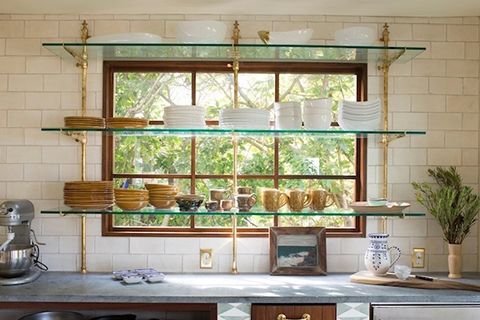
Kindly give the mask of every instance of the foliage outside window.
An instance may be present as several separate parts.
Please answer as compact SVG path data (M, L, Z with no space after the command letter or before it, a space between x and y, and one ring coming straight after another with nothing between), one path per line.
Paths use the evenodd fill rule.
M239 185L252 186L258 196L262 187L275 187L285 190L293 188L323 188L335 194L335 203L332 208L346 208L350 202L358 200L363 191L358 189L362 187L361 174L358 169L358 140L351 137L333 138L313 136L275 138L270 136L241 137L239 145ZM133 185L139 187L148 182L176 184L182 192L208 195L208 189L221 188L232 190L232 165L233 153L231 139L227 137L208 137L136 136L110 136L111 151L104 166L105 179L113 178L118 187L125 179L131 179ZM121 117L145 117L160 125L164 106L193 104L207 108L207 119L211 125L218 125L219 110L232 107L233 87L233 76L228 70L211 72L206 68L187 62L177 70L153 64L150 68L137 68L124 62L118 70L113 62L110 71L112 86L105 94L109 95L111 104L104 106L106 114ZM340 72L322 72L322 67L306 74L304 67L297 72L294 68L285 73L257 68L251 71L245 66L239 76L239 88L240 106L271 110L273 122L273 106L275 101L298 101L332 96L334 103L332 116L334 120L339 100L357 100L361 93L359 81L361 77L354 69ZM114 215L103 225L114 234L125 231L129 233L200 234L228 234L232 222L229 216L185 216L167 215ZM266 234L268 226L326 226L334 231L358 231L362 219L349 217L306 217L284 216L276 218L252 215L238 218L239 233Z

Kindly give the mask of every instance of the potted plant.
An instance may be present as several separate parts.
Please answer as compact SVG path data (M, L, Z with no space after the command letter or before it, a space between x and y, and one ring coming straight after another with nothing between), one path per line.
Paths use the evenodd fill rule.
M477 219L477 215L480 209L480 199L478 195L474 193L471 187L463 185L462 180L455 167L443 168L439 167L428 170L428 175L432 177L438 186L434 187L426 183L411 183L416 191L416 200L425 207L431 215L435 217L442 229L444 238L448 243L449 254L448 258L449 278L461 278L461 244L470 231L470 229Z

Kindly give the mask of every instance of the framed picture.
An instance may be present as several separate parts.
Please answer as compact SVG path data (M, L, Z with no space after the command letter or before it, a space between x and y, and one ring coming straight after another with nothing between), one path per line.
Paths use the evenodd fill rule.
M273 275L326 275L326 242L325 237L326 233L326 229L322 227L270 227L270 273Z

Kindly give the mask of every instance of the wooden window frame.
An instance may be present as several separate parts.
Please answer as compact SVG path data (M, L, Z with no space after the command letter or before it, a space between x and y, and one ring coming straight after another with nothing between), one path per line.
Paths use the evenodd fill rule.
M227 73L232 71L225 61L193 61L189 62L179 61L105 61L103 65L103 118L113 117L114 101L113 97L114 83L114 74L118 72L137 72L141 73L156 72L190 72L194 75L198 72L218 72ZM280 62L241 62L241 73L274 73L276 78L275 85L275 101L279 100L278 78L281 73L308 74L352 74L356 75L357 91L356 95L359 102L367 99L367 64L325 63ZM103 215L102 220L102 236L142 236L165 237L231 237L231 228L219 228L195 227L193 215L190 219L190 228L174 227L113 227L113 215ZM274 165L275 171L273 175L243 175L238 179L270 179L274 181L274 187L278 187L279 179L346 179L355 180L355 197L357 201L366 201L367 141L367 137L357 137L355 151L355 175L351 176L339 175L279 175L278 168L279 137L274 139L275 161ZM141 178L163 178L167 177L191 179L192 192L195 185L195 178L231 178L233 175L216 175L194 174L195 170L195 138L192 138L191 174L113 174L113 136L104 134L102 138L102 179L109 180L122 177ZM327 237L365 237L366 231L366 217L355 217L355 228L333 228L327 229ZM238 237L268 237L268 228L243 228L238 228ZM192 104L195 104L195 81L192 81ZM274 217L274 225L278 225L278 217ZM161 120L152 124L163 124Z

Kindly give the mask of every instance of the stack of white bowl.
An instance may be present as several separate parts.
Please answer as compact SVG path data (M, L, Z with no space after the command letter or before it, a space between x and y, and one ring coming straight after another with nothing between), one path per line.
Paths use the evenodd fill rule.
M332 102L331 98L322 98L324 99L306 100L304 103L304 115L303 113L304 121L304 126L306 130L322 130L329 129L331 124L332 108Z
M205 128L205 108L202 107L189 105L190 106L170 106L164 108L164 115L163 119L165 128Z
M299 102L277 102L274 104L275 118L275 129L282 130L296 130L301 129L302 123L302 118L301 107Z
M222 128L239 129L270 129L270 115L269 111L265 110L258 109L252 108L234 108L232 109L222 109L220 112L220 125Z
M359 102L345 101L340 101L339 107L338 122L342 129L347 130L379 130L381 126L381 104L379 99L372 101Z

